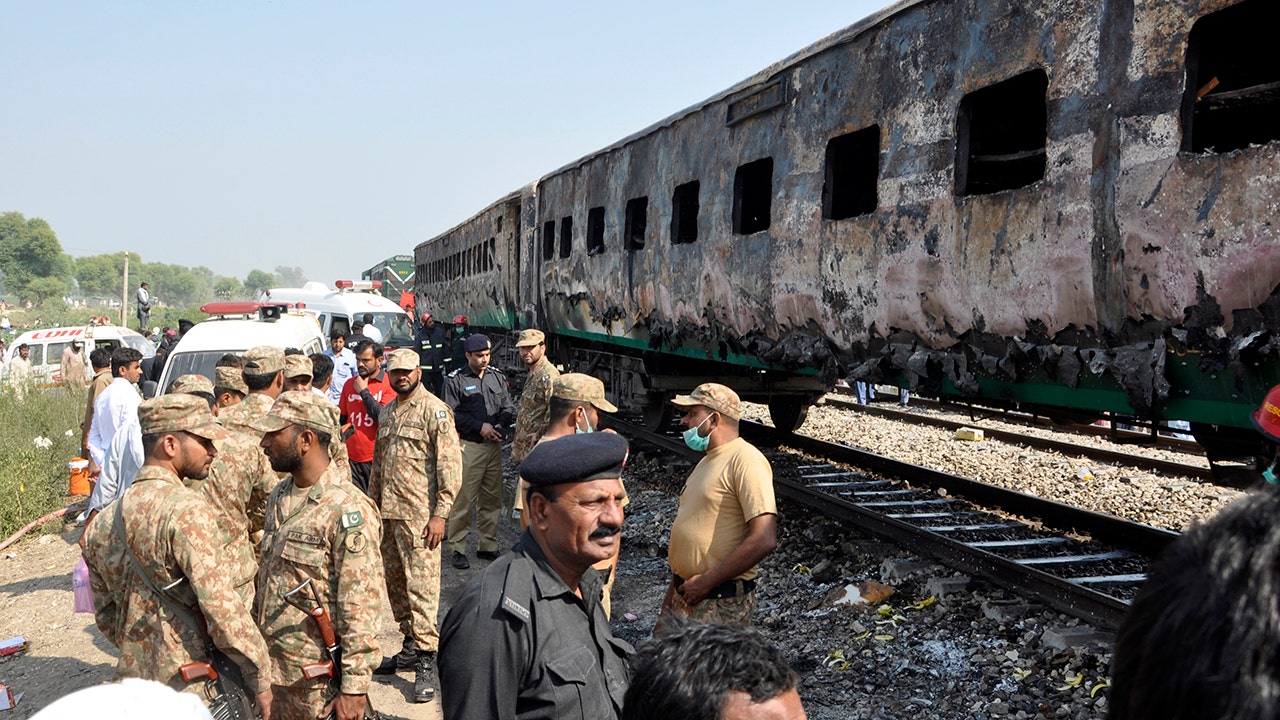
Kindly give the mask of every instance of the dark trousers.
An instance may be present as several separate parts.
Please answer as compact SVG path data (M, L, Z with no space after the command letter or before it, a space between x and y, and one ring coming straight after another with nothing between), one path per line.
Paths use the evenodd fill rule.
M352 481L361 491L367 494L371 471L372 462L363 462L349 461Z
M438 398L441 397L443 385L443 376L441 372L437 370L430 370L423 368L421 381L426 389Z

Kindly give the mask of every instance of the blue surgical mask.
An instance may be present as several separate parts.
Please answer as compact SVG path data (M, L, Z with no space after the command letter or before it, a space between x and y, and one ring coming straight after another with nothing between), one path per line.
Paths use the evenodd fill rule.
M461 327L455 327L455 332L460 335L463 334L465 328Z
M589 434L594 432L589 419L584 409L583 418L587 428L585 430L578 427L578 422L575 418L575 434Z
M709 444L709 435L704 437L698 434L698 430L711 418L710 414L696 426L688 429L683 433L683 440L689 448L697 452L705 452Z
M1262 473L1262 477L1268 484L1273 485L1280 484L1280 479L1278 479L1275 471L1278 460L1274 460Z

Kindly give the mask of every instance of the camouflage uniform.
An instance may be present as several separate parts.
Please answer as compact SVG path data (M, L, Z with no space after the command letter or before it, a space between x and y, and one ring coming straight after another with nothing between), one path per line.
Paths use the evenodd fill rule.
M227 437L219 446L219 453L212 465L211 472L200 488L213 510L220 526L229 540L224 559L225 567L248 604L252 603L254 594L253 581L257 573L257 557L252 536L262 531L264 503L272 488L279 483L281 476L270 468L270 462L260 448L262 433L251 428L248 424L267 415L274 401L269 395L254 393L247 396L242 403L226 410L219 419L228 430Z
M350 694L366 694L373 670L382 655L378 640L382 610L381 590L384 579L380 552L381 530L377 510L343 473L343 465L332 461L307 494L305 503L286 516L280 503L295 489L292 478L278 484L268 500L255 614L270 651L278 684L274 687L273 718L314 720L327 700L329 679L304 680L301 666L326 660L326 651L317 623L283 599L283 594L310 578L331 618L342 650L339 691ZM336 433L336 408L333 420Z
M203 683L188 687L177 673L181 665L208 660L205 641L196 627L173 607L198 608L206 620L211 641L241 668L249 692L267 689L273 680L267 648L248 610L236 592L220 553L226 540L203 496L187 488L170 469L148 464L141 469L129 490L117 502L121 512L104 511L87 527L82 542L95 603L95 622L104 635L121 650L117 677L143 677L195 692L203 689ZM178 394L145 402L141 410L143 433L153 432L155 415L147 416L147 408L162 405L171 416L184 404L203 407L203 416L213 423L205 400ZM186 578L162 599L137 575L121 541L122 537L151 584L161 589L178 579Z
M544 355L530 368L518 407L512 452L512 457L517 461L522 461L546 430L549 423L550 402L553 391L554 381L560 376L559 372Z
M435 652L439 641L437 618L439 607L441 547L427 549L421 535L432 516L447 519L462 478L461 449L451 409L419 384L406 402L398 397L382 410L369 485L369 497L379 506L383 523L382 553L385 564L388 594L394 616L404 637L413 639L417 650Z

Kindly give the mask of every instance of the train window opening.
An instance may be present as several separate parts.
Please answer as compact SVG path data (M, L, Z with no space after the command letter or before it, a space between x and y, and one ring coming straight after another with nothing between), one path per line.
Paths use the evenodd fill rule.
M767 157L739 166L735 172L732 221L734 234L750 234L767 230L771 222L771 213L773 158Z
M1044 178L1046 166L1047 122L1046 96L1048 85L1047 74L1042 70L1033 70L970 93L961 100L957 123L956 190L958 195L983 195L1026 186Z
M672 244L686 244L696 242L697 238L697 225L699 209L699 181L693 181L678 186L674 189L672 202L671 239Z
M487 256L488 262L488 269L492 270L496 269L496 238L490 238Z
M647 226L647 217L648 199L646 195L628 200L625 211L624 233L626 249L631 251L643 249L645 245L645 234Z
M567 258L571 257L572 249L572 229L573 221L571 216L561 219L560 232L560 239L559 254L560 258Z
M549 261L554 258L555 250L555 221L547 221L543 227L543 261Z
M587 251L589 256L603 253L605 249L604 235L605 231L605 207L600 207L590 208L588 214L587 237Z
M877 188L879 170L880 128L878 124L863 129L831 138L827 145L825 157L825 176L823 190L823 217L828 220L840 220L869 214L875 211L878 203Z
M1200 18L1193 26L1188 38L1186 87L1183 104L1183 150L1197 153L1210 152L1224 153L1280 139L1280 63L1276 63L1273 41L1276 26L1280 26L1280 4L1272 0L1247 0Z

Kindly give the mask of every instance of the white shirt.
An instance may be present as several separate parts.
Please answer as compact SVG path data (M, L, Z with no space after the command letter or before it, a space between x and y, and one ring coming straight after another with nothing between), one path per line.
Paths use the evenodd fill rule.
M96 399L93 419L89 440L89 448L93 462L102 467L105 463L106 451L120 428L130 419L137 423L137 409L141 402L141 398L134 384L121 377L115 377Z
M144 462L140 426L135 414L134 418L121 427L109 445L99 478L93 489L88 509L101 511L128 489L136 477Z
M381 330L372 324L366 324L362 330L364 336L380 344L383 342L383 334Z

